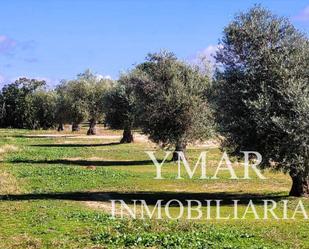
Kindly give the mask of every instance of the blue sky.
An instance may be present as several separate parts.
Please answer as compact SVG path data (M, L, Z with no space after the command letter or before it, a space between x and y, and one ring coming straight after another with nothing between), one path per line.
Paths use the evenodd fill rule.
M145 1L141 0L57 0L44 1L34 0L2 0L0 4L1 17L0 28L0 85L21 76L38 78L47 80L49 84L54 85L61 79L69 79L88 68L100 75L109 76L116 79L121 71L124 71L143 60L147 53L165 49L175 52L180 59L193 59L199 51L208 54L213 51L221 36L223 28L231 21L237 12L248 9L256 3L260 3L279 15L283 15L290 18L297 28L309 34L309 2L304 0L294 1L290 0L256 1L245 0L229 1L168 0Z

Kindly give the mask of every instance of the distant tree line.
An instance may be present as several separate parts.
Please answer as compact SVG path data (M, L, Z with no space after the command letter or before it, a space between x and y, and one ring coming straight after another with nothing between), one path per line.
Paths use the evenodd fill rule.
M262 167L269 167L289 173L293 182L290 195L295 196L309 196L309 43L307 35L301 33L287 19L276 16L260 6L256 6L247 12L241 13L226 27L215 57L217 62L214 74L209 74L209 67L203 63L192 65L180 60L172 53L165 51L149 54L144 61L115 81L107 79L99 79L88 70L81 74L75 79L61 82L54 90L46 90L44 81L22 78L11 84L4 86L0 94L1 118L1 127L7 127L37 129L57 128L61 132L64 124L71 123L73 131L78 130L81 122L89 121L88 135L96 134L96 122L103 122L111 128L123 130L122 144L133 142L132 130L138 128L152 140L164 147L172 147L177 151L185 152L187 144L206 139L217 133L224 135L224 148L238 156L242 150L259 151L263 156ZM176 160L179 155L175 152L172 159Z
M45 129L56 128L61 132L64 128L64 124L68 123L72 124L72 131L77 131L81 122L89 121L89 127L88 134L95 134L95 124L99 121L104 121L104 101L106 93L112 87L113 83L110 79L99 79L88 70L83 73L78 75L76 79L67 81L62 81L55 89L49 90L46 87L46 82L33 79L21 78L10 84L4 86L0 95L1 117L0 126L4 127L34 129Z

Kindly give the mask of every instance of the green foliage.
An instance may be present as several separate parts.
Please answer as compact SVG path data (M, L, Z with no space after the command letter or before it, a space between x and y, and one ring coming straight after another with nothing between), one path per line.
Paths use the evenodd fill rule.
M207 138L212 134L212 130L213 124L211 112L206 97L210 82L209 76L200 73L198 68L190 66L178 60L173 53L165 52L161 53L149 54L146 61L138 66L139 74L136 78L136 92L139 97L140 117L140 124L144 133L148 134L153 141L164 145L176 145L180 144L184 146L190 142Z
M88 110L87 96L89 93L89 88L86 81L76 79L78 80L72 80L64 82L63 84L67 84L65 88L66 90L65 94L67 94L68 106L69 107L68 112L70 121L78 124L87 119L88 118L88 114L87 110Z
M78 124L88 119L102 120L104 115L103 108L104 98L105 94L112 85L112 81L107 79L99 79L93 74L88 70L83 73L78 75L76 79L67 81L63 81L57 88L58 96L58 108L57 115L59 120L63 120L63 122L73 122Z
M136 97L134 91L134 87L135 79L133 73L128 73L130 74L125 74L121 76L114 88L106 95L105 102L106 117L105 120L110 127L114 129L121 129L128 128L130 129L135 126L137 106L137 102Z
M56 123L61 124L72 122L78 124L88 119L94 121L94 123L98 120L103 120L104 116L104 97L108 90L112 85L112 81L107 79L99 79L87 69L83 74L79 74L76 80L64 81L56 87L55 91L49 91L44 88L46 82L33 79L21 78L15 82L4 87L0 95L0 107L1 127L7 127L37 129L41 128L46 129L55 127Z
M183 228L178 230L176 228L172 228L175 225L171 224L165 225L171 228L171 232L163 232L141 231L139 232L135 231L127 233L118 232L115 235L108 232L103 232L94 236L92 240L105 244L110 244L115 246L134 247L145 247L168 248L221 248L232 248L237 245L238 248L242 248L256 240L253 235L243 231L236 231L233 229L217 229L212 226L207 227L207 229L203 230L203 226L195 225L187 225L188 229L190 226L190 231L183 230ZM264 248L261 246L251 247L254 248ZM138 224L139 226L143 226L143 224Z
M33 79L21 78L12 83L7 85L3 87L1 95L1 118L1 125L4 127L25 128L34 129L44 127L40 125L51 125L49 124L42 124L42 113L37 109L39 104L39 95L37 91L42 91L43 86L45 85L45 81L41 81ZM45 110L45 115L53 115L50 113L51 109ZM49 99L50 102L45 105L53 105L53 100Z
M87 104L87 108L88 116L89 119L93 119L97 121L100 120L102 121L104 117L104 98L107 93L111 88L113 85L113 81L109 79L99 79L88 70L87 70L82 74L78 75L78 81L83 82L87 85L88 91L84 92Z
M55 114L55 118L57 122L63 124L71 121L70 108L70 100L68 95L67 92L68 85L67 84L65 81L62 81L56 88L57 98L56 103Z
M258 5L246 13L239 14L232 23L225 28L220 51L217 54L217 62L222 64L217 76L216 102L218 120L221 125L221 130L226 137L228 146L237 152L241 150L257 150L264 156L264 166L270 166L270 162L274 162L278 168L288 171L293 175L304 174L306 179L309 175L309 83L308 69L309 65L309 45L308 38L295 29L289 21L275 16Z
M46 129L55 127L56 123L55 114L57 97L55 92L53 91L46 91L40 90L42 91L38 91L33 94L33 107L32 107L34 112L36 125L36 128L41 128Z

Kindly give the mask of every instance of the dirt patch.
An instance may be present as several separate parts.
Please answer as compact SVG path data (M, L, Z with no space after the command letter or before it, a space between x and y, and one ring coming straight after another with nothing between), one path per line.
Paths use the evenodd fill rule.
M105 212L109 214L113 213L112 212L112 209L111 202L102 202L90 201L86 201L82 203L86 204L85 205L91 208L100 210ZM117 214L120 215L120 212Z
M31 135L26 135L23 137L36 138L60 138L79 139L121 139L122 137L122 135L90 135L92 136L85 135L75 134L77 135L72 134L68 135L69 134L33 134ZM147 136L138 133L134 133L134 139L137 141L143 141L148 142L149 140Z
M12 248L22 248L33 249L37 249L42 248L42 243L41 239L36 238L32 237L27 234L23 234L12 238L12 241L14 241L11 247Z
M11 175L7 172L0 172L0 194L3 195L10 194L14 194L19 193L19 188L16 179Z
M76 139L74 138L83 139L118 139L122 137L123 136L117 135L95 135L89 136L85 135L81 135L75 134L77 135L59 134L34 134L32 135L26 135L23 137L28 138L63 138Z
M117 135L93 135L89 136L85 135L79 135L75 136L71 136L67 138L72 138L87 139L119 139L123 136Z
M0 155L3 154L10 152L15 152L19 150L18 147L10 144L6 144L0 147Z
M63 158L63 160L76 161L84 160L91 161L103 161L104 159L104 161L107 159L100 157L91 157L87 158L83 157L70 157L66 158Z
M19 193L19 188L16 179L12 175L7 172L6 172L4 168L1 168L0 171L0 193L1 195L10 194L14 194ZM19 151L19 148L16 146L10 144L6 144L0 147L0 160L2 160L2 156L7 153ZM2 166L1 163L0 166Z
M83 204L90 208L102 211L107 214L112 215L113 210L112 209L112 203L110 202L105 202L99 201L101 202L93 201L84 201ZM119 205L121 204L116 204L116 207L114 211L115 216L117 216L122 217L120 216L130 217L130 215L127 210L126 211L123 207L122 211L123 211L121 214L121 208L118 207L120 207ZM141 212L139 208L136 209L136 214L140 214L140 212Z
M110 215L112 214L112 207L111 202L102 202L90 201L86 201L84 202L83 202L87 207L98 210L102 211ZM124 208L122 214L119 207L116 207L114 211L115 216L124 217L130 217L130 215ZM139 212L139 210L136 210L137 215Z
M192 144L193 147L208 148L216 148L220 147L221 143L222 142L218 139L209 139L209 140L201 142L197 142Z
M113 213L112 212L112 203L108 201L102 202L104 201L97 202L99 201L85 201L82 203L89 207L95 209L103 211L109 214ZM104 194L103 194L99 197L109 199L109 197L110 197L108 193ZM120 215L120 212L117 213L117 211L116 211L116 215Z
M72 134L73 135L63 134L32 134L34 135L24 136L27 137L31 137L36 138L34 137L43 138L57 138L78 139L115 139L120 140L122 137L122 135L94 135L90 136L77 134L76 135ZM194 147L209 148L215 148L219 147L221 142L220 139L211 139L206 141L193 143L188 146L190 146ZM134 133L134 141L138 143L148 143L152 145L156 145L154 143L149 140L147 136L139 133ZM65 143L70 143L70 141L65 141Z

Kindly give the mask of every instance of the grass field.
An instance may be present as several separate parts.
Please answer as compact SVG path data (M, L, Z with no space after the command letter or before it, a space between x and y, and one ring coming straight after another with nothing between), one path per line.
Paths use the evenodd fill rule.
M86 132L84 127L79 133L60 133L66 136L52 136L56 131L35 131L4 129L0 130L0 196L0 248L6 249L13 248L139 248L147 247L156 248L309 248L309 222L299 217L294 220L255 220L252 214L241 220L206 220L190 221L185 219L175 220L149 220L112 218L110 212L110 199L144 199L151 203L158 199L221 199L226 200L241 199L239 210L244 211L246 207L246 201L252 199L257 202L257 212L261 213L263 209L260 199L289 199L288 213L292 214L299 199L287 197L291 183L289 177L282 173L265 171L266 181L255 177L250 180L230 180L227 173L220 174L220 180L202 180L197 177L176 180L177 167L176 163L166 163L163 167L164 180L155 180L155 167L146 154L145 150L156 150L157 159L163 159L164 153L159 147L140 138L133 144L118 144L120 131L101 130L102 137L89 137L83 136ZM221 151L217 148L208 148L190 146L188 150L188 161L193 164L201 151L207 151L207 173L213 175L221 156ZM223 216L232 213L234 208L228 203L223 202L221 210ZM243 172L242 167L235 166L236 175L242 176ZM180 208L172 207L171 213L176 215ZM302 199L305 206L309 211L309 200Z

